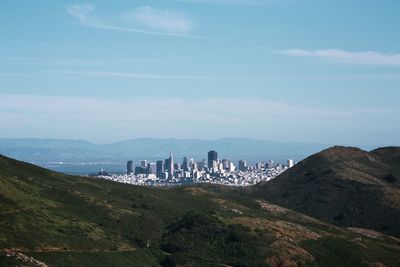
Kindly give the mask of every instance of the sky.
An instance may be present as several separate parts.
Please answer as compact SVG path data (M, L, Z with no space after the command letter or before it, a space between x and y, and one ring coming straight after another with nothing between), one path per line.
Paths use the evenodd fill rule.
M287 142L306 142L351 145L400 145L400 0L151 0L143 1L121 0L117 1L1 0L0 6L0 138L46 138L85 139L93 142L106 143L141 137L218 139L224 137L242 137Z

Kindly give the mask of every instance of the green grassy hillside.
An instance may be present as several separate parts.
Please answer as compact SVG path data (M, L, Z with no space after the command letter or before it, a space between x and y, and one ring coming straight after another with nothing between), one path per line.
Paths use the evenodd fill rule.
M380 233L360 228L350 229L342 228L321 222L315 219L261 200L242 191L216 186L201 186L170 188L155 188L139 187L90 178L74 177L56 173L8 158L0 155L0 266L38 266L42 263L51 266L380 266L400 266L400 240ZM31 262L21 257L19 253L35 260Z
M340 226L369 228L395 236L400 238L400 178L400 147L394 147L382 148L369 152L357 148L343 147L334 147L311 156L270 182L255 186L252 191L253 196L267 200L279 205L296 210L327 222Z

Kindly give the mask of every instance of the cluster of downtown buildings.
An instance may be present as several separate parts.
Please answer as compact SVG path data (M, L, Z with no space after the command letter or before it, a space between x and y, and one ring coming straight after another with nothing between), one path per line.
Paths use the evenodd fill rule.
M294 161L289 159L286 166L282 164L275 164L271 159L267 162L258 162L253 166L249 166L245 160L240 160L237 168L233 162L226 159L219 160L217 151L209 151L207 159L200 161L196 161L192 158L184 157L182 163L175 162L172 152L166 160L159 160L154 163L148 163L147 160L142 160L139 166L135 166L133 161L127 161L127 174L111 174L100 172L98 177L119 182L139 185L162 186L176 185L198 183L209 183L226 185L231 186L246 186L253 185L262 181L267 181L274 178L289 168L294 167Z

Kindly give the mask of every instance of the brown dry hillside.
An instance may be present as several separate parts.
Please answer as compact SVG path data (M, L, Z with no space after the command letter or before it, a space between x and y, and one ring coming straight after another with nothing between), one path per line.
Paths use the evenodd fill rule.
M252 193L256 196L282 206L304 213L333 224L341 226L368 228L400 237L400 147L379 148L370 152L351 147L332 147L309 157L272 181L258 185L252 189Z

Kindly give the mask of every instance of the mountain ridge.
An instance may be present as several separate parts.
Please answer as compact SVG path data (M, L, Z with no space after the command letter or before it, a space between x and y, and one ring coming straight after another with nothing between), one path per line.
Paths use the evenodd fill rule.
M0 139L0 153L4 154L17 159L36 163L59 162L121 162L123 165L126 160L139 161L145 159L153 160L162 159L171 151L177 159L186 156L193 157L197 160L201 160L206 157L207 150L214 150L218 151L221 158L227 158L236 161L240 159L244 159L252 162L273 159L284 163L288 158L292 158L297 161L302 159L308 155L319 151L328 146L323 144L291 143L276 142L265 140L260 140L245 138L223 138L215 140L187 139L171 139L142 138L122 141L109 144L97 144L82 140L37 139Z

